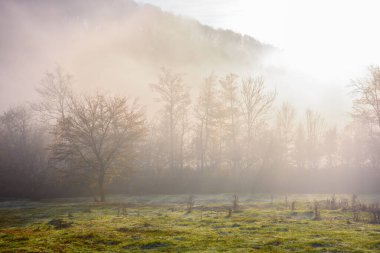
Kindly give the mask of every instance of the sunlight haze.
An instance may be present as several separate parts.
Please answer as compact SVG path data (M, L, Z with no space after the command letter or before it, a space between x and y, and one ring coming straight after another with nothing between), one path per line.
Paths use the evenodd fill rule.
M317 75L321 78L330 78L342 81L353 77L358 73L357 66L361 71L369 65L380 61L380 52L378 48L380 41L380 36L378 32L380 2L373 0L356 1L351 0L345 1L341 0L333 1L314 1L292 0L288 1L274 0L263 1L257 0L239 0L235 1L219 0L204 0L186 1L164 0L140 0L141 2L154 4L168 11L197 19L202 23L217 28L228 29L252 36L262 42L270 44L284 50L287 59L294 68Z
M141 2L154 4L165 10L187 17L195 18L202 23L216 28L227 29L252 36L262 42L273 45L281 50L281 53L266 58L266 64L298 73L299 76L277 82L277 88L282 91L281 86L285 86L283 100L292 100L297 107L304 108L317 108L323 112L330 121L340 126L348 120L351 106L348 87L352 79L365 74L368 66L380 63L380 35L378 31L380 2L372 0L356 1L351 0L347 1L340 0L334 1L314 1L292 0L288 1L274 0L265 1L255 0L244 0L230 1L224 0L186 1L164 0L141 0ZM284 95L288 89L297 91L288 96ZM306 79L298 77L304 75ZM253 68L251 72L256 72Z
M353 252L380 253L380 0L115 0L0 0L0 252L258 252Z

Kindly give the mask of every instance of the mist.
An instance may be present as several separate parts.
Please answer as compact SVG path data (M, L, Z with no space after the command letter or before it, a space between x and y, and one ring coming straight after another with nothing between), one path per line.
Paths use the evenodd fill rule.
M0 0L0 252L139 252L143 251L168 252L379 252L378 238L380 219L380 65L377 5L375 1L254 1L198 0L194 1L128 0Z
M85 91L100 89L140 98L149 108L153 106L149 83L153 82L160 67L174 67L179 72L186 73L186 82L196 90L200 85L202 77L212 72L219 74L232 72L242 76L257 75L264 75L267 85L280 91L276 103L291 101L300 111L309 108L321 111L330 122L342 126L349 120L349 112L351 105L347 85L356 76L350 75L326 79L323 75L307 72L298 67L305 65L297 55L267 42L263 43L248 35L243 35L221 27L215 28L202 24L188 16L180 16L165 12L155 6L131 1L112 1L106 5L103 1L82 2L68 1L64 3L37 1L32 3L28 1L3 1L1 5L2 32L1 37L1 98L0 107L3 112L8 106L38 99L35 90L44 74L57 66L61 66L74 77L73 81L78 90Z
M149 83L153 81L160 67L165 66L170 67L175 66L179 71L187 73L189 83L196 88L201 80L194 77L199 73L204 75L213 71L221 72L248 69L258 64L266 53L271 51L272 47L262 44L250 37L245 37L229 31L218 31L200 24L196 21L179 17L163 12L158 8L153 6L137 4L132 1L112 1L106 5L103 1L80 2L68 1L64 3L37 1L32 3L28 1L3 1L1 5L2 32L1 37L2 92L1 105L2 111L11 105L35 98L35 89L44 73L58 65L74 76L76 87L81 90L92 90L99 88L112 92L122 92L129 95L138 96L148 103L152 100L145 95L149 89ZM244 47L254 49L247 55L243 53ZM225 46L218 45L220 40Z
M141 148L153 151L156 145L161 145L162 150L156 150L156 161L151 157L138 157L139 169L131 177L136 183L150 165L153 175L162 170L171 173L179 159L182 168L196 174L206 166L223 171L237 170L239 177L245 177L247 173L252 173L246 187L237 180L214 187L213 191L271 191L272 183L282 191L297 191L350 192L353 184L364 191L377 191L378 187L371 183L365 186L358 175L360 167L366 167L377 160L371 155L362 158L358 150L366 149L372 155L373 144L349 145L360 131L373 132L373 126L367 122L374 119L367 115L365 123L355 115L355 105L360 99L352 84L367 76L376 75L376 71L368 71L369 60L364 70L361 64L348 63L338 66L346 60L337 60L337 54L331 54L333 64L327 59L321 61L309 44L301 47L299 51L284 40L272 39L277 46L271 45L269 40L271 33L258 29L259 36L264 43L247 34L248 26L223 25L221 16L229 20L228 3L219 4L215 12L222 16L202 15L213 3L208 2L194 10L186 8L186 4L155 2L150 3L117 0L106 2L102 0L90 1L4 1L0 3L1 30L0 59L1 92L0 107L6 120L8 113L27 110L32 122L46 117L42 111L36 112L35 108L47 98L41 97L41 85L47 89L49 84L58 89L63 82L72 94L103 94L126 97L131 101L136 99L144 112L147 131ZM166 77L166 83L176 80L179 89L183 91L177 105L168 103L162 89L154 85L164 85ZM326 184L317 179L316 185L306 182L293 182L302 169L313 179L318 173L322 177L329 177L332 182ZM150 189L147 182L141 181L135 187L127 186L129 190L139 192L172 191L165 188ZM208 116L199 115L206 98L213 102L217 112ZM353 165L344 159L353 154L363 161ZM246 23L247 14L241 7L249 4L241 2L234 10L240 10ZM169 123L167 106L175 106L179 112L172 112ZM256 185L255 180L261 181L261 173L271 181ZM211 132L216 132L211 146L205 132L211 136ZM306 42L295 35L294 46ZM211 118L212 125L210 130L202 117ZM326 48L320 47L321 55L331 52ZM373 141L370 137L363 136L360 140L364 142ZM356 66L355 72L344 73L343 69L351 69ZM245 35L228 29L245 30ZM269 28L273 25L265 18L260 16L267 24ZM273 96L269 104L259 104ZM334 144L329 142L330 134L334 136ZM214 153L216 145L220 147L219 154ZM268 172L278 174L272 180ZM327 152L334 152L334 165L331 155ZM193 185L187 190L192 191L197 187ZM309 151L301 152L302 145ZM48 129L45 138L51 138ZM123 188L123 182L114 189ZM174 191L187 192L174 187ZM194 174L193 181L200 183ZM348 180L339 182L341 176ZM277 177L285 182L275 182ZM209 180L221 180L210 176ZM206 96L206 87L211 93ZM287 131L285 140L282 131ZM202 24L195 17L207 23ZM335 72L329 67L337 67ZM226 97L228 89L232 93ZM169 128L172 136L167 136ZM371 172L363 177L371 177Z

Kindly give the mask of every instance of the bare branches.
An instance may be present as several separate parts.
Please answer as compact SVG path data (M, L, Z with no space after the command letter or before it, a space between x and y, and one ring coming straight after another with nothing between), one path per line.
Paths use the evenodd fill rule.
M198 165L202 171L208 164L209 146L210 139L212 134L212 128L215 124L215 120L217 108L218 107L216 90L217 81L217 77L212 73L205 78L204 78L199 96L197 105L195 111L195 117L197 120L197 140L196 151L199 161Z
M66 116L59 121L55 133L56 140L51 147L53 158L59 164L64 164L63 169L68 169L67 172L71 173L76 170L82 175L99 180L100 199L104 200L104 194L103 185L105 181L109 181L116 175L120 175L121 172L129 167L133 161L134 144L142 138L146 132L144 116L142 110L135 104L130 104L128 100L124 97L109 97L99 93L94 96L82 96L72 97L67 105ZM87 171L83 174L81 171Z
M295 127L295 109L290 104L284 103L283 103L282 107L278 110L276 120L278 134L280 135L281 140L282 140L286 143L288 143L293 137L293 131Z
M317 112L316 112L309 109L306 112L306 133L308 141L313 145L317 144L319 141L325 128L325 123L321 115Z
M380 128L380 66L371 66L367 69L369 70L369 75L368 77L352 81L351 87L352 89L351 93L354 97L353 104L353 116L359 119L376 124Z
M256 127L262 122L272 106L276 96L276 91L268 92L265 90L264 81L263 77L248 77L243 79L242 80L242 84L240 92L240 105L244 123L246 128L246 151L245 153L246 167L251 167L252 163L252 144L253 132Z
M162 102L164 108L163 112L168 118L169 125L170 145L169 159L170 169L173 169L175 166L175 139L177 134L176 127L181 121L182 125L180 142L180 157L182 155L184 131L187 110L191 102L189 94L189 89L184 83L182 79L183 74L176 73L172 73L170 69L162 68L160 73L158 77L158 82L154 84L151 84L152 89L158 94L158 101ZM180 160L181 167L183 162L181 157Z
M64 72L60 67L57 67L55 72L47 72L45 76L41 81L40 86L36 90L40 95L42 99L42 102L33 106L35 110L40 111L45 121L57 120L61 118L65 118L67 108L72 92L71 87L72 77Z
M276 91L268 92L265 91L264 80L262 77L249 77L242 79L241 96L241 107L243 115L247 129L248 138L251 138L251 132L255 124L259 123L259 122L269 111L272 106L276 96Z

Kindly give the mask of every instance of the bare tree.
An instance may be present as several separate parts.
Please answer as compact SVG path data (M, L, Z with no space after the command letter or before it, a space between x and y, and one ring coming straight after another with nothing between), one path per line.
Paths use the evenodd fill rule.
M319 160L321 156L320 147L321 143L321 139L323 135L325 128L325 123L321 115L317 112L308 109L306 112L306 120L305 124L306 134L306 154L309 167L315 168L319 166Z
M223 78L219 80L220 85L221 83L220 98L224 106L224 112L227 120L225 126L226 126L227 140L228 141L227 146L229 147L228 152L228 156L230 159L230 163L232 163L231 167L235 169L238 163L237 140L237 122L239 114L238 99L238 89L237 80L238 76L232 73L227 75Z
M338 150L339 136L336 127L327 130L325 134L324 135L324 139L323 148L326 158L326 162L328 167L330 168L334 168L338 166L339 162L338 154Z
M261 77L249 77L242 79L241 94L241 109L245 124L246 128L246 135L247 147L246 149L247 165L249 168L252 164L250 159L252 151L252 140L254 128L255 128L269 111L273 103L276 96L276 91L270 92L265 92L264 79Z
M169 118L169 130L170 145L169 159L170 167L172 170L175 166L175 146L176 128L180 118L183 116L184 111L190 103L189 88L184 84L182 79L183 75L178 73L173 73L170 69L162 68L160 73L158 77L158 82L154 84L151 84L152 89L157 93L159 97L159 101L163 103L164 107L164 112L165 116Z
M293 133L295 125L295 117L296 115L294 107L293 108L290 104L284 103L283 103L280 109L277 113L276 123L278 132L279 132L280 138L287 142L291 141L293 137Z
M283 103L281 107L278 111L276 117L276 124L277 132L279 136L280 145L282 145L284 150L283 150L286 161L288 165L292 162L292 153L294 150L295 125L295 114L296 116L295 109L289 104Z
M143 136L145 132L144 120L143 113L138 105L129 103L127 99L123 97L109 97L99 94L95 96L73 97L70 100L68 113L63 120L59 122L55 134L55 139L51 146L54 161L57 161L59 165L63 162L70 165L63 167L65 173L77 173L88 180L89 182L97 184L98 189L101 201L105 201L105 196L104 185L114 177L123 175L130 167L135 157L135 145Z
M369 70L369 75L368 77L352 81L352 94L354 95L353 106L353 116L362 120L368 121L369 123L373 123L380 128L380 66L371 66L367 69Z
M179 115L179 125L178 148L178 163L179 168L183 169L184 168L185 156L185 150L186 138L189 132L190 127L191 123L189 119L189 115L190 99L183 100L183 104L180 108Z
M46 136L44 134L43 128L35 122L32 116L32 112L29 107L23 106L17 106L9 109L0 116L0 186L3 192L11 191L20 197L25 197L40 198L42 191L42 187L45 183L44 179L46 175L47 153L45 147Z
M213 125L215 124L215 117L217 105L216 88L216 78L217 78L214 74L210 74L209 76L205 78L203 82L198 100L198 103L195 112L195 117L197 121L197 132L198 145L196 147L199 154L200 165L200 169L203 170L207 165L207 157L209 149L209 140Z
M65 118L68 107L69 100L72 95L72 91L71 87L72 77L68 74L63 71L61 67L57 67L54 72L47 72L45 76L41 81L40 86L36 88L42 99L40 103L33 105L34 109L40 112L44 119L48 121L56 121Z
M352 81L351 87L354 98L353 101L353 116L362 126L361 132L365 134L368 139L365 146L366 152L369 156L365 166L372 164L372 166L377 167L380 160L379 152L380 146L380 66L369 66L368 69L369 73L366 77Z

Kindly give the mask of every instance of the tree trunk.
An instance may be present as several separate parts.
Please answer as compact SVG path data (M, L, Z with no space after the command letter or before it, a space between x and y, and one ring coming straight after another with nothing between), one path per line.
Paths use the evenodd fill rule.
M204 165L204 154L203 139L203 120L202 120L200 132L200 141L201 157L201 171L203 171Z
M105 202L105 197L103 184L102 183L99 187L100 195L100 200L101 202Z
M173 111L173 107L171 104L170 113L170 169L173 170L174 166L174 128Z
M100 200L101 202L105 202L106 198L105 200L104 184L104 176L102 173L99 177L98 185L99 187L99 192Z

